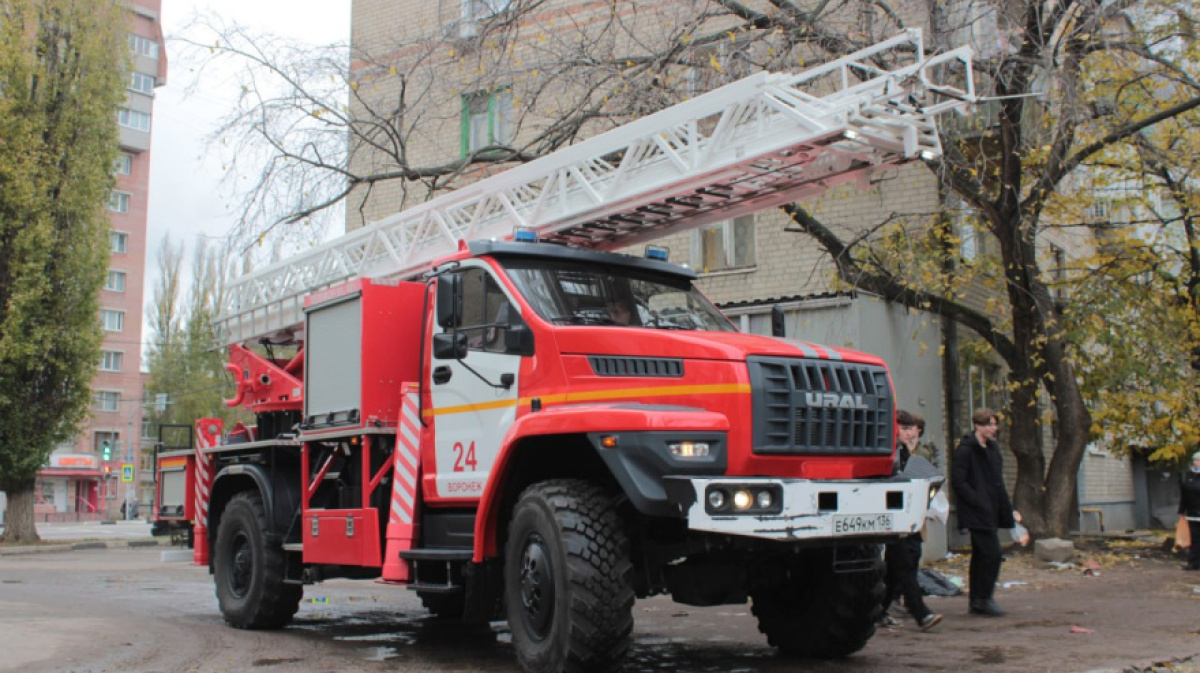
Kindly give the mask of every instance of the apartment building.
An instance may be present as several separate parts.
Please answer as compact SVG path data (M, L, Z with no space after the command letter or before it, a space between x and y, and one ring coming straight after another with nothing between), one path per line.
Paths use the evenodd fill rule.
M93 385L92 415L73 440L58 446L38 477L36 514L38 520L83 520L120 516L122 502L139 499L148 504L148 487L140 484L143 404L143 376L141 372L142 326L153 105L155 88L165 83L167 67L160 17L162 0L130 0L126 4L130 12L128 39L130 62L125 101L113 115L120 129L120 156L114 167L115 181L107 206L111 220L110 267L100 300L100 321L104 331L102 351Z

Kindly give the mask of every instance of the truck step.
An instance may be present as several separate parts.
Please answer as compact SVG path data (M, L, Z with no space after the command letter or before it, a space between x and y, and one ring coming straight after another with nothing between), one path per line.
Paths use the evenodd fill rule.
M303 543L284 543L282 547L284 551L293 552L303 552Z
M469 548L420 548L401 551L399 555L402 559L413 561L441 561L445 562L462 561L470 561L473 556L473 550Z

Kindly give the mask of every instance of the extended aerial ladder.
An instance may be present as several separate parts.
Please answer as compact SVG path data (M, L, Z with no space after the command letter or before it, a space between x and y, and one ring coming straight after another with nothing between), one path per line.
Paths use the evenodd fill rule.
M975 101L970 48L964 47L931 56L925 53L920 30L914 30L799 74L761 72L386 218L292 258L234 280L216 325L221 343L228 345L287 333L302 322L304 295L354 278L401 279L418 277L437 259L456 251L460 239L509 238L517 227L535 230L541 240L602 250L616 249L812 196L847 181L862 180L875 170L942 155L934 118L940 113L964 110ZM900 62L887 70L881 63Z

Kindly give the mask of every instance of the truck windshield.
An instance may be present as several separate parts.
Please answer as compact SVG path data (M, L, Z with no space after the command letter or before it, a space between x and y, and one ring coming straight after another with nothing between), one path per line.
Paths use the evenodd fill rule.
M736 331L730 322L684 278L646 272L624 267L521 259L504 261L510 277L537 314L545 320L562 325L608 325L681 330Z

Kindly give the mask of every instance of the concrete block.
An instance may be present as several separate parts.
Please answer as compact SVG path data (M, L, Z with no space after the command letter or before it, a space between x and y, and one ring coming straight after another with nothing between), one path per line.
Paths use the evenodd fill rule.
M1057 538L1037 539L1034 544L1034 552L1035 558L1042 562L1048 563L1053 562L1061 563L1069 560L1073 557L1075 552L1073 542Z

